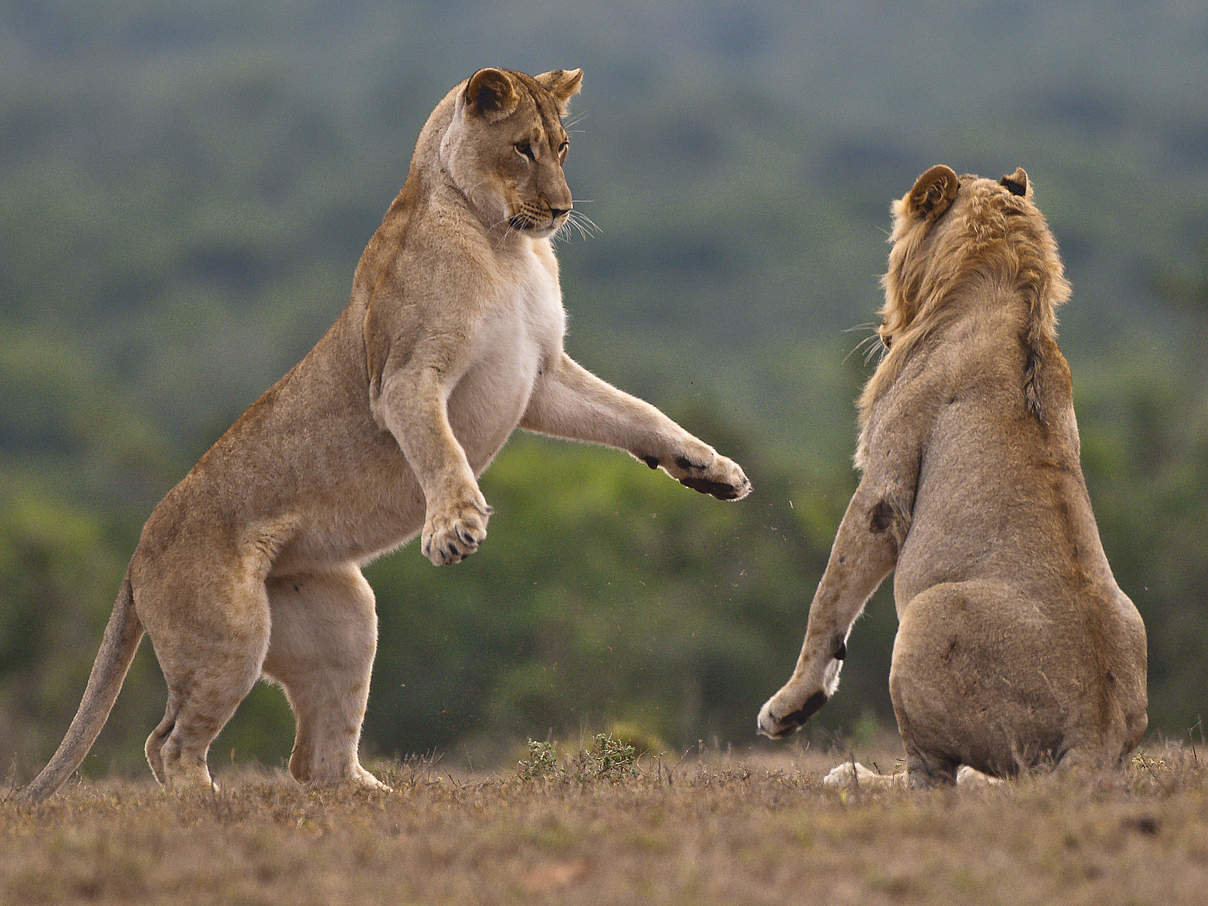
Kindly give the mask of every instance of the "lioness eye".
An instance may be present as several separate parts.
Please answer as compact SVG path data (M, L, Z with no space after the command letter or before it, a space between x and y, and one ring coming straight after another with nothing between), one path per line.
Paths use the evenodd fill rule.
M516 144L514 147L516 152L530 161L535 161L535 156L530 143L528 142L522 142Z
M568 153L569 149L569 141L563 141L559 147L558 152L560 158L565 159Z

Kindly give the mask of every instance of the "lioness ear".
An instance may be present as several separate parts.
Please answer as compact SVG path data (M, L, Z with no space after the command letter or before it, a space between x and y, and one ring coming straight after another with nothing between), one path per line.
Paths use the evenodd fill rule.
M469 80L464 95L465 106L467 115L480 115L485 117L488 122L495 122L508 116L516 109L519 101L519 95L510 77L502 70L491 68L478 70Z
M906 209L908 214L920 219L935 220L947 209L955 198L959 189L959 180L955 172L947 165L936 165L924 172L917 180L906 200Z
M1000 180L1000 184L1006 188L1014 195L1029 198L1032 196L1032 188L1026 172L1022 167L1017 167L1015 171L1011 174L1003 176Z
M580 91L582 82L582 69L566 70L558 69L535 76L535 81L553 95L559 106L559 112L561 116L566 116L569 109L569 99Z

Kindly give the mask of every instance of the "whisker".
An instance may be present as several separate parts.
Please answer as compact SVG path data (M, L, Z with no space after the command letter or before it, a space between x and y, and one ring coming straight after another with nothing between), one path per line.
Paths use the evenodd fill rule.
M842 329L842 333L850 333L863 330L875 329L877 322L870 321L868 322L862 322L847 328Z
M858 351L863 350L863 362L867 366L872 358L880 351L884 352L883 345L879 345L881 340L880 335L874 332L860 340L844 357L842 362L846 363L850 357ZM846 332L860 328L849 328Z
M576 223L582 234L585 239L593 238L603 233L603 229L589 218L581 217L576 219Z
M496 250L501 248L515 230L513 221L515 217L509 216L505 216L495 221L488 226L488 232L492 231L502 224L507 223L507 228L500 237L498 241L495 245Z
M870 344L864 358L864 363L867 367L874 357L877 357L878 364L883 359L888 350L884 347L883 343L879 344Z
M598 225L594 220L587 215L579 211L572 209L570 217L580 224L581 228L591 235L599 234L604 232L603 228Z
M571 238L568 232L564 234L563 230L568 226L572 227L578 234L579 238L585 240L592 237L592 232L585 226L584 221L588 219L580 213L572 209L569 214L566 220L555 235L560 238L564 236Z
M841 364L845 364L857 351L862 351L868 342L869 338L865 337L855 344L843 358Z

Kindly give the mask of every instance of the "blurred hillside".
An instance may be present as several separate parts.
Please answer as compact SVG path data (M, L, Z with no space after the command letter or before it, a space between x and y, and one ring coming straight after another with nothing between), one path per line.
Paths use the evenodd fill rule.
M1208 7L1174 0L1145 3L855 2L810 11L773 2L495 4L304 0L292 3L0 0L0 581L0 763L28 771L52 750L73 712L126 561L149 509L232 420L311 346L343 306L358 255L402 181L417 132L443 92L484 64L529 70L583 66L584 91L574 104L569 181L599 235L559 243L573 355L602 376L651 400L746 466L758 493L732 508L695 496L616 453L519 438L482 483L497 511L486 546L465 564L437 572L410 548L372 567L383 631L365 745L386 754L440 749L490 754L515 740L615 721L632 721L680 748L703 738L748 743L759 704L789 673L833 532L852 486L853 398L868 369L853 350L875 322L890 202L934 162L994 176L1024 164L1061 245L1075 296L1063 311L1062 343L1073 368L1087 475L1109 559L1150 627L1151 727L1180 737L1208 711L1208 499L1208 281ZM884 588L855 630L841 694L806 732L817 739L891 719L885 681L895 616ZM130 767L163 707L163 688L146 644L92 763ZM214 749L273 762L288 753L292 724L279 692L259 688Z

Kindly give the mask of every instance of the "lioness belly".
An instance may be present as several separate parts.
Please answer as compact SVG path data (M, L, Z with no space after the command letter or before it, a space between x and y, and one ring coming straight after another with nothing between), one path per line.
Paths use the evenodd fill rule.
M423 527L427 503L416 477L393 436L358 419L358 430L374 432L366 455L343 475L334 487L324 488L313 501L299 501L300 513L296 531L274 563L274 572L283 573L346 561L368 562L411 541ZM491 348L471 367L449 396L448 411L449 423L476 476L486 469L517 425L530 397L537 369L537 352L523 337L510 336L504 344Z
M535 344L521 336L513 336L506 342L493 345L459 383L450 395L448 409L450 425L476 476L483 472L516 428L527 406L533 390L540 354Z

